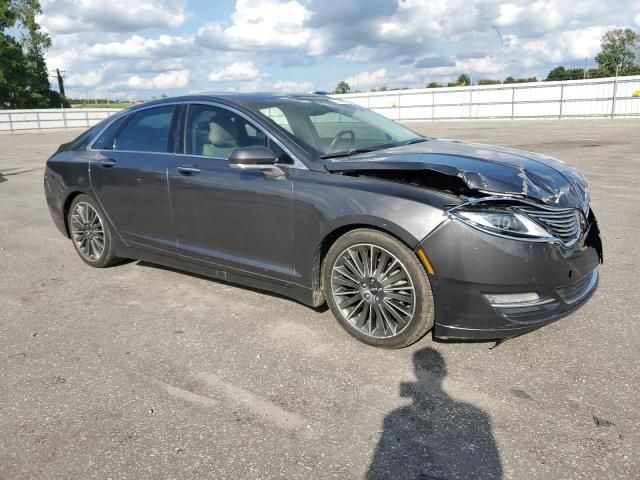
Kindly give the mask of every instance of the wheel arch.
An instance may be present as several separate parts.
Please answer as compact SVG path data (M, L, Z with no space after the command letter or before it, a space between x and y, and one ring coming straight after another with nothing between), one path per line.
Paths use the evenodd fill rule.
M63 207L62 211L65 229L67 237L71 238L70 234L70 230L68 222L68 214L72 203L77 196L84 194L89 196L89 193L85 191L77 189L74 189L68 193L63 203Z
M324 261L329 250L337 240L346 234L355 230L364 229L371 230L386 234L399 241L413 251L418 242L407 232L398 227L396 228L386 228L377 224L360 222L341 225L334 228L327 233L322 239L316 248L313 260L312 279L313 305L317 306L321 305L325 302L322 281L322 270Z

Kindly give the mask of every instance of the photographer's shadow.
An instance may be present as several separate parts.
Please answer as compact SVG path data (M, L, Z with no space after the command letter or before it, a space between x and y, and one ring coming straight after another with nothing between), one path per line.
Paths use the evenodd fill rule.
M417 381L413 383L405 383L400 386L401 395L414 399L411 405L397 409L385 417L382 434L367 474L369 480L396 480L495 479L502 477L502 468L488 415L480 409L470 404L454 400L442 390L442 381L446 374L446 365L440 353L430 348L418 350L414 355L414 364Z

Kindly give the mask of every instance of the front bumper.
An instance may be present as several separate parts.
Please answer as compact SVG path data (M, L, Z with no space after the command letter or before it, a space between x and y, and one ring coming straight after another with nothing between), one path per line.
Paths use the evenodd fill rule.
M477 230L455 220L447 220L417 247L426 252L436 274L430 277L436 310L434 336L441 339L496 339L521 335L557 320L575 311L591 297L597 288L599 281L597 267L602 262L602 249L597 222L591 213L589 230L577 244L569 249L555 243L537 243L498 237ZM492 305L484 294L518 294L536 292L542 301L518 305Z

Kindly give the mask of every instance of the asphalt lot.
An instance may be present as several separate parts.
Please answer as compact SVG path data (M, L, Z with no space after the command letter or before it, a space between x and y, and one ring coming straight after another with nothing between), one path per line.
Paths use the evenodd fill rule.
M507 145L552 155L580 167L590 181L594 208L603 232L605 254L600 290L584 308L557 323L490 349L494 343L437 343L427 337L410 348L384 352L358 343L342 330L328 311L315 311L290 300L136 262L104 270L91 269L78 258L70 242L58 233L47 213L42 186L43 163L57 145L77 135L77 130L0 136L0 479L139 479L146 478L287 479L364 478L401 479L504 478L517 479L640 478L640 468L640 120L606 120L428 123L411 125L429 135Z

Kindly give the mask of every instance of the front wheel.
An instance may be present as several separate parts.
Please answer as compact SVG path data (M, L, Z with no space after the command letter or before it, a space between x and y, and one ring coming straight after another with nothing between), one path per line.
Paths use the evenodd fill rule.
M374 230L358 229L347 233L336 241L327 253L323 266L323 287L326 300L333 314L344 329L357 339L370 345L386 348L400 348L410 345L420 339L434 326L434 308L431 288L427 274L414 253L398 240L386 234Z
M74 198L68 212L68 222L69 230L75 249L84 262L92 266L102 268L116 264L119 260L115 255L115 251L110 229L101 210L93 199L89 195L81 194Z

